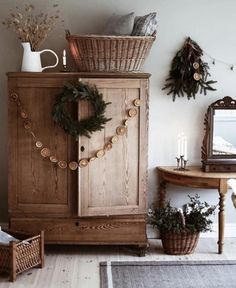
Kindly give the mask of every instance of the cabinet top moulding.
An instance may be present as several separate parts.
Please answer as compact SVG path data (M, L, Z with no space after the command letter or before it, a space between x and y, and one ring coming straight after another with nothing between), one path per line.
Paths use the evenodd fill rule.
M87 78L131 78L146 79L148 78L152 75L148 73L136 72L123 73L119 72L115 73L109 72L104 73L98 72L9 72L8 71L7 76L11 78L26 78L24 77L31 78L51 78L55 77L68 78L76 77Z

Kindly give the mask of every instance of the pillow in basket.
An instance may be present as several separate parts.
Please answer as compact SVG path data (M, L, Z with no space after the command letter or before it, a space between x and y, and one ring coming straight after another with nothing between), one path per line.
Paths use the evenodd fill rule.
M105 28L102 34L105 35L131 35L132 30L134 25L134 14L133 12L125 15L113 15L109 18Z
M157 13L155 12L143 16L139 16L135 17L134 26L131 36L149 36L153 35L154 32L156 32L157 26Z

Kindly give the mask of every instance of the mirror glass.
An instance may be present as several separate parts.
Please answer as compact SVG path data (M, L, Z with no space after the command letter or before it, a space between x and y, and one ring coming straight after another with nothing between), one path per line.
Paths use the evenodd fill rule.
M234 109L216 109L214 110L213 121L213 133L212 154L215 155L236 155L236 110Z

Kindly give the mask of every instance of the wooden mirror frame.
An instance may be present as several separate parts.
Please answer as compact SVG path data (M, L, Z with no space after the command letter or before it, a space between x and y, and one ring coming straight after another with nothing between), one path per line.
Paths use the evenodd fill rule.
M214 111L218 109L221 110L236 109L236 100L235 100L228 96L227 96L222 99L218 100L210 105L205 116L204 122L205 128L205 135L203 139L201 150L202 168L204 172L236 172L236 155L232 154L233 155L213 155L213 123Z

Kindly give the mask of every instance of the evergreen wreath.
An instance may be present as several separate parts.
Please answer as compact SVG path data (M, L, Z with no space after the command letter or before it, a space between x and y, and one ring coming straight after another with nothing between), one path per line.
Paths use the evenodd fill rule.
M209 67L207 63L203 62L201 59L203 52L199 45L188 36L182 48L176 54L172 61L171 68L168 79L166 79L166 83L162 90L167 89L169 90L167 95L172 94L173 96L173 101L175 101L176 97L184 96L186 93L189 100L192 96L195 100L195 96L200 89L200 93L204 92L204 95L206 95L208 90L214 91L217 90L210 86L218 81L207 80L207 77L211 75L208 71Z
M56 123L67 133L78 139L78 136L81 135L91 138L91 134L96 131L99 131L103 129L105 123L111 120L111 118L105 118L105 112L106 106L110 104L110 102L106 103L103 99L102 94L97 90L96 86L90 86L80 81L75 84L68 84L63 87L63 90L57 97L54 105L52 111L53 118ZM90 102L94 110L93 115L87 119L85 119L78 121L73 119L66 108L66 104L69 102L77 102L81 100L86 100Z

